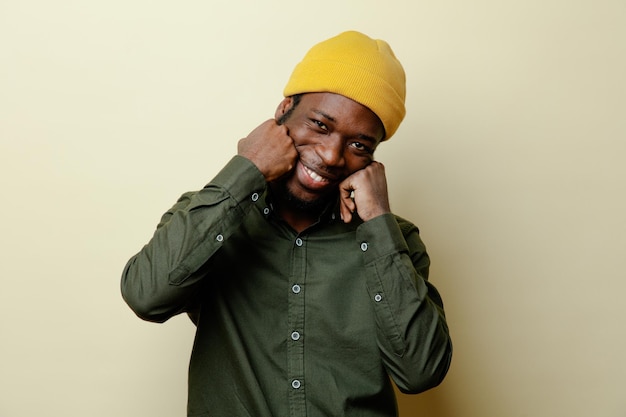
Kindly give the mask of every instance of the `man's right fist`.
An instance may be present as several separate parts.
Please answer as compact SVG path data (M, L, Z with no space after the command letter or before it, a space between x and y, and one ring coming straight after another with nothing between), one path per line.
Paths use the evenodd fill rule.
M267 182L271 182L279 178L289 172L294 168L298 154L293 141L286 126L277 124L276 120L269 119L257 127L245 138L241 139L238 143L238 154L248 159L253 162L264 176Z

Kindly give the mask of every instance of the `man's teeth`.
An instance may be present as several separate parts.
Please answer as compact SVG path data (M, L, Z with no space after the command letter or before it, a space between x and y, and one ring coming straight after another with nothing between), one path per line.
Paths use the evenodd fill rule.
M311 178L317 182L325 182L326 180L322 177L316 173L305 167L306 172L308 173Z

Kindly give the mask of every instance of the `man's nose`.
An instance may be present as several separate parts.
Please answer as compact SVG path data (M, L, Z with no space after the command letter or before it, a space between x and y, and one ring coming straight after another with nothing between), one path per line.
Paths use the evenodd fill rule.
M340 137L332 136L333 135L327 137L317 145L316 150L321 159L326 166L333 167L343 167L345 163L344 154L344 146L343 141Z

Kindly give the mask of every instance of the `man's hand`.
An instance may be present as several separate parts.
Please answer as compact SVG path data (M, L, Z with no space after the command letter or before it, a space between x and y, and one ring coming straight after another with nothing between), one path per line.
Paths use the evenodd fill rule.
M346 223L351 222L354 212L357 212L360 218L364 221L370 220L380 215L390 212L386 178L383 164L375 161L366 167L354 173L343 181L339 186L340 198L340 211L342 220Z
M238 154L248 159L255 164L268 182L274 181L290 171L294 168L298 154L292 139L286 126L277 124L276 120L270 119L260 125L250 133L247 137L240 140L238 144Z

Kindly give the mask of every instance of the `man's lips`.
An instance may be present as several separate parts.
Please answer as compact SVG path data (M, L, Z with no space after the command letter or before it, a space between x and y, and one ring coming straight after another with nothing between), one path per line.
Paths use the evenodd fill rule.
M299 177L302 184L307 188L313 190L319 190L327 187L335 183L336 179L335 177L323 175L299 162L298 165Z
M322 183L326 183L330 182L328 179L321 176L312 170L307 167L303 165L304 170L314 181Z

